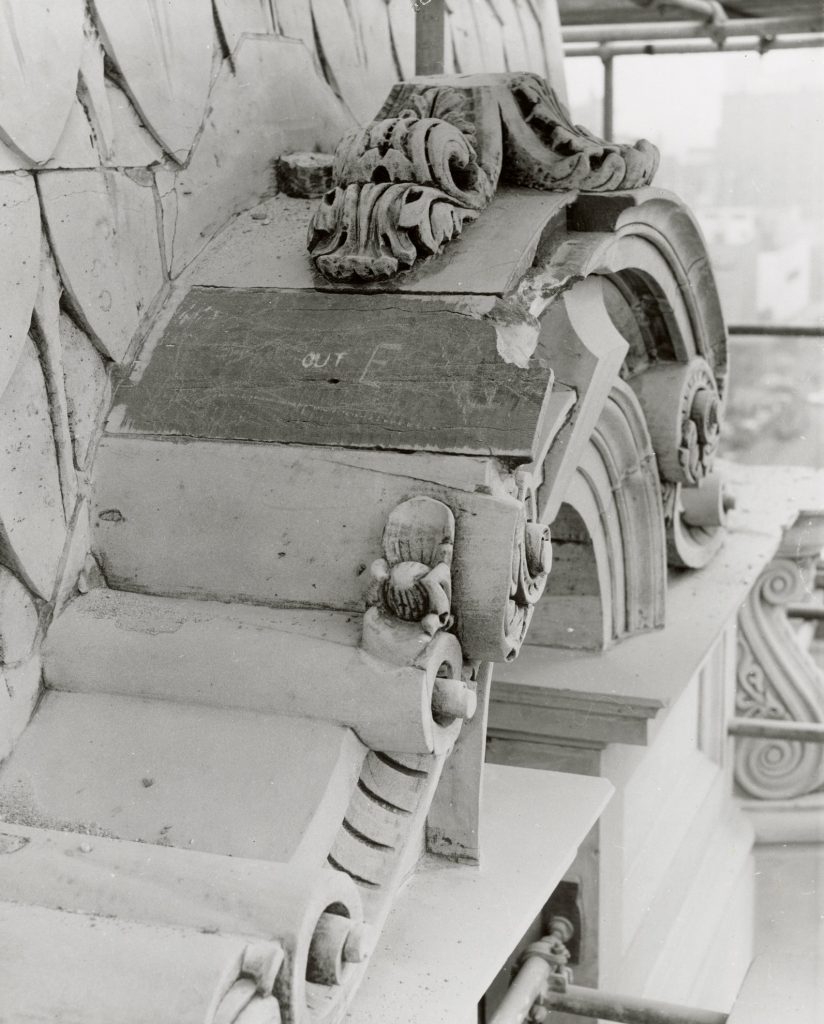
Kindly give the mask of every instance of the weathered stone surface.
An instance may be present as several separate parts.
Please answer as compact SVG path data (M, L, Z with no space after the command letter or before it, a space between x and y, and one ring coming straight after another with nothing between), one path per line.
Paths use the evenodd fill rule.
M525 370L506 362L499 356L494 325L480 317L486 296L472 305L429 296L371 295L367 304L359 295L265 289L192 288L140 372L119 387L109 429L125 432L291 443L439 450L530 457L552 377L546 358L535 358Z
M42 666L40 657L36 654L17 666L0 665L0 763L8 756L28 722L39 696Z
M350 7L360 41L370 90L376 95L387 92L398 79L399 73L393 54L392 40L386 0L360 0ZM374 109L368 115L374 114Z
M234 51L244 33L259 34L273 34L276 28L273 18L273 10L269 0L215 0L214 8L222 32L230 51Z
M473 9L475 5L474 0L452 0L449 18L450 29L459 71L464 74L499 70L495 68L487 68L484 64L484 55L479 37Z
M312 12L321 52L330 76L330 83L359 123L365 123L376 113L380 101L360 57L358 42L345 0L312 0Z
M46 5L25 0L1 0L0 5L0 21L3 25L0 38L0 139L26 158L41 164L51 157L64 130L75 96L76 79L83 39L82 26L84 7L82 0L66 0Z
M91 544L88 501L85 500L79 504L73 521L70 525L71 538L67 548L61 577L54 603L54 614L58 615L67 602L78 593L87 591L92 578L99 580L99 571L90 555Z
M40 214L34 182L31 176L1 174L0 179L0 277L4 284L3 302L0 306L0 397L17 365L26 337L37 292L40 256Z
M94 0L93 8L96 22L106 51L119 70L125 87L147 127L168 153L181 163L186 159L203 118L210 87L214 30L211 5L207 3L165 3L160 0L151 0L138 4L130 0Z
M502 37L502 24L496 11L487 0L472 4L472 12L475 17L478 30L478 36L483 55L483 70L489 72L503 72L507 70Z
M112 137L110 145L110 155L104 162L107 166L118 167L148 167L162 161L164 157L163 150L143 125L131 102L122 90L106 79L104 85L112 121Z
M77 483L72 456L72 444L68 418L63 375L62 347L59 331L61 284L48 246L44 238L42 252L40 281L34 314L34 334L49 399L49 408L62 491L64 510L67 520L71 518L77 494Z
M16 571L26 585L44 599L51 597L66 532L59 476L46 389L35 344L27 338L18 365L0 402L0 509L0 559Z
M273 0L280 31L284 36L302 41L308 49L314 60L317 64L316 46L310 5L304 0Z
M401 77L405 80L415 75L415 12L408 0L387 0L387 6L392 39L396 55L400 65Z
M59 329L63 355L62 359L68 420L71 435L75 466L82 471L87 467L90 446L100 419L108 405L110 390L109 377L105 363L88 338L65 313L60 316Z
M105 161L110 157L113 134L113 124L104 82L104 53L97 34L92 25L87 24L84 33L84 40L79 72L77 90L78 98L82 101L93 132L101 159Z
M0 564L0 665L11 665L27 659L31 656L38 627L38 611L29 591L11 571Z
M288 196L302 198L316 198L321 196L332 187L333 181L332 174L333 158L332 154L310 153L289 153L276 160L277 187Z
M164 282L157 230L154 194L150 185L141 185L122 173L99 171L53 172L41 175L39 182L43 209L66 293L74 311L101 350L116 362L122 360L142 315Z
M245 37L234 54L235 72L224 66L214 86L204 128L188 167L174 175L167 171L157 172L172 276L176 276L230 217L276 191L274 161L281 153L301 150L330 152L352 122L325 82L317 74L304 44L278 37Z
M94 142L89 122L79 100L75 99L71 106L62 132L49 159L39 164L19 154L10 146L0 145L0 172L41 167L45 169L60 168L87 168L99 166L100 161Z

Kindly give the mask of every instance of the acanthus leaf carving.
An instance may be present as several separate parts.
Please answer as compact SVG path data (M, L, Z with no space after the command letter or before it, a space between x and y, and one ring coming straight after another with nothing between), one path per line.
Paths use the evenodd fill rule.
M659 158L655 147L643 140L632 147L603 142L585 129L572 124L563 106L543 78L532 74L501 74L432 79L397 84L373 123L347 132L337 149L333 175L335 186L322 200L309 225L308 248L322 274L334 281L384 279L436 254L490 203L501 177L513 183L548 190L610 190L636 188L651 182Z

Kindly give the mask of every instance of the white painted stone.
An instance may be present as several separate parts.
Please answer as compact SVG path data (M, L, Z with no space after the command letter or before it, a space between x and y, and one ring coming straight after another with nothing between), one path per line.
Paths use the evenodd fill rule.
M214 33L211 3L168 3L161 0L145 0L141 4L130 0L94 0L93 9L96 22L106 51L119 70L125 87L147 127L168 153L181 163L186 159L202 122L210 87Z
M0 906L0 989L3 993L3 1015L7 1021L76 1022L87 1024L142 1024L148 1020L160 1024L200 1024L216 1021L215 1008L240 973L240 963L247 940L238 936L204 933L193 929L165 928L102 917L2 902ZM274 1024L280 1016L272 1014L269 1000L269 1011L250 1018L262 1024Z
M366 123L374 117L384 99L384 95L377 95L360 58L358 42L345 0L312 0L312 12L323 59L332 77L331 84L359 123Z
M94 141L91 126L80 101L76 98L70 109L64 130L56 146L52 157L44 165L44 169L76 169L93 168L99 166L100 160Z
M230 51L234 51L244 33L259 34L273 34L275 30L272 7L269 0L215 0L215 11L223 34Z
M0 179L0 277L4 284L3 302L0 306L0 398L16 368L26 337L38 288L40 253L40 212L33 178L28 175L1 174Z
M125 174L100 170L96 171L52 172L41 175L39 182L43 209L66 293L76 314L101 350L116 362L123 359L142 315L163 284L163 278L153 190L149 185L141 185Z
M18 665L0 665L0 763L8 756L27 725L39 697L42 667L40 656L37 653Z
M0 400L0 479L3 483L0 493L0 559L19 572L26 585L44 599L51 597L66 532L59 476L46 389L36 348L31 339L26 339L18 365L5 393Z
M235 70L223 67L212 91L210 111L190 163L173 178L168 172L158 173L167 245L171 247L171 271L175 277L230 217L275 193L274 161L281 153L297 151L333 151L342 134L352 123L326 83L317 75L308 52L301 43L278 37L245 36L234 55Z
M413 77L415 73L415 12L409 0L387 0L387 5L393 43L400 65L401 74L404 79Z
M29 160L41 164L51 157L64 130L75 96L76 80L83 39L82 26L84 7L82 0L65 0L47 5L26 0L1 0L0 5L0 22L3 26L0 36L0 138Z
M317 64L316 46L310 4L305 0L273 0L278 22L278 26L282 35L291 38L301 40L305 45Z
M47 690L35 716L0 775L0 802L3 818L47 828L71 826L72 830L210 853L281 862L297 857L320 866L334 839L356 783L365 749L349 729L336 723L158 700L145 700L105 694L72 694ZM299 765L300 785L293 784Z
M375 102L380 103L398 79L398 71L393 54L392 43L386 0L360 0L350 8L360 40L374 106ZM378 110L376 105L371 116Z
M89 584L90 568L97 571L90 554L91 544L88 501L85 500L79 504L70 528L71 537L67 549L61 576L54 604L54 614L58 615L67 602L78 593L87 589Z
M105 78L104 87L112 124L112 137L110 145L110 155L104 162L107 166L118 167L148 167L162 161L164 157L163 151L144 126L130 101L123 91L109 80Z
M84 470L87 466L90 447L100 421L108 405L111 391L109 378L105 363L86 335L66 314L61 313L59 329L63 356L63 368L69 428L71 433L75 464L78 470Z
M36 328L35 337L49 399L49 407L66 519L71 518L77 494L77 483L72 456L72 441L69 426L63 370L62 348L59 330L60 311L59 306L62 288L49 248L44 239L42 252L40 282L35 306L34 321Z
M38 626L38 615L37 608L28 590L12 572L4 566L0 565L0 664L9 665L25 660L31 655Z
M84 42L79 72L78 87L78 97L82 100L95 136L100 156L104 161L110 158L113 138L113 123L104 82L104 52L93 25L87 24L84 33Z

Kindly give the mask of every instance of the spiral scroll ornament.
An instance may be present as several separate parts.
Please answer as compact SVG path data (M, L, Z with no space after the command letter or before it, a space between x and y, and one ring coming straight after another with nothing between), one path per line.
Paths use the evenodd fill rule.
M522 523L516 534L512 555L512 571L510 592L505 620L503 643L504 661L511 661L517 656L525 639L536 604L544 592L552 561L550 527L536 520L535 502L531 484L522 482L519 497L525 502Z
M803 600L806 593L803 567L799 562L784 558L774 560L761 575L740 613L737 671L736 713L743 717L801 721L824 721L824 688L820 671L806 651L800 647L795 633L786 618L786 605ZM819 745L783 739L747 739L736 742L735 777L740 789L756 799L791 799L812 792L824 783L824 749Z

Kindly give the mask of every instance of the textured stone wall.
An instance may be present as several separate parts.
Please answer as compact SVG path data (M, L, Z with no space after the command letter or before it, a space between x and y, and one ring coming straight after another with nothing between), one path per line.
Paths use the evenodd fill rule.
M272 163L281 153L297 150L331 151L346 128L373 115L394 80L414 74L414 11L410 0L58 0L0 0L0 500L0 760L8 753L35 704L40 686L39 642L55 611L84 582L89 546L87 504L91 462L117 368L126 365L173 281L230 218L276 192ZM547 70L540 20L543 6L527 0L447 0L447 71Z

